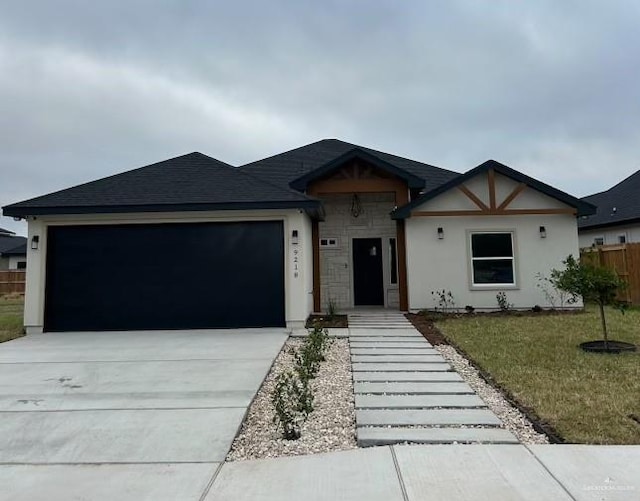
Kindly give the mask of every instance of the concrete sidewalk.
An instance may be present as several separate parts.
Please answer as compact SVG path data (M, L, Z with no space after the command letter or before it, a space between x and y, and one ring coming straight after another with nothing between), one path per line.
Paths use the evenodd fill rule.
M440 445L386 446L323 454L263 460L226 463L38 465L4 465L0 470L0 500L22 501L87 499L93 501L236 501L420 501L424 500L445 501L565 501L628 501L640 499L640 446L534 445L478 445Z
M388 446L309 456L229 463L223 465L205 499L209 501L297 501L303 499L307 501L341 500L384 501L452 500L487 501L528 500L534 501L591 500L640 500L640 446L541 445L528 447L520 445L415 445L411 446Z

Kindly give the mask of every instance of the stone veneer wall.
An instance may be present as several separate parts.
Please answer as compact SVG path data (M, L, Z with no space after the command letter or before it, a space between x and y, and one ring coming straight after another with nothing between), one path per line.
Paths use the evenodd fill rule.
M362 209L360 216L356 218L351 215L352 194L321 195L326 213L325 221L319 223L319 238L338 238L338 246L334 248L320 247L321 309L326 312L330 297L339 309L353 308L352 285L352 238L382 238L383 261L386 307L398 308L398 284L390 285L389 246L389 238L397 238L396 223L389 216L395 205L395 195L391 193L360 193L359 197Z

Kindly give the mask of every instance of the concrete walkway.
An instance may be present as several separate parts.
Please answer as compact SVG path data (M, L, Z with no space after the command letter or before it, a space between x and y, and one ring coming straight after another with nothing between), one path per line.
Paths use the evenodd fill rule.
M354 384L358 445L363 446L408 443L490 443L494 444L519 443L514 435L503 428L500 420L450 366L400 312L373 311L349 314L349 336Z
M222 467L205 499L211 501L321 501L330 500L353 501L547 501L640 500L640 447L546 445L526 447L522 445L424 445L375 447L342 452L266 460L226 463Z

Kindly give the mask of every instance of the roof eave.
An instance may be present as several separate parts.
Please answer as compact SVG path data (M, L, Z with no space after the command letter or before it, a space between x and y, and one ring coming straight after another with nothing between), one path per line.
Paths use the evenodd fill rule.
M600 222L592 224L578 224L578 230L592 230L609 227L615 227L627 225L640 223L640 216L635 217L613 221L604 222Z
M224 210L256 210L279 209L295 209L314 210L321 206L319 201L309 199L297 201L267 201L245 202L210 203L160 204L101 206L68 206L32 207L11 205L3 208L3 215L11 217L21 217L51 215L77 215L94 214L127 213L160 212L178 212Z

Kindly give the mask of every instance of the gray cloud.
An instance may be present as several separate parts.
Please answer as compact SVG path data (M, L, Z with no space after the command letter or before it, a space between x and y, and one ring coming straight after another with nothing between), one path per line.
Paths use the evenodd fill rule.
M500 1L404 2L356 0L316 2L78 2L3 2L0 9L0 205L195 150L236 165L325 137L335 137L464 172L488 158L494 158L579 196L604 189L638 169L637 152L640 136L640 67L638 60L640 8L633 0L604 3L599 1L535 2ZM13 226L13 221L4 218L0 226Z

